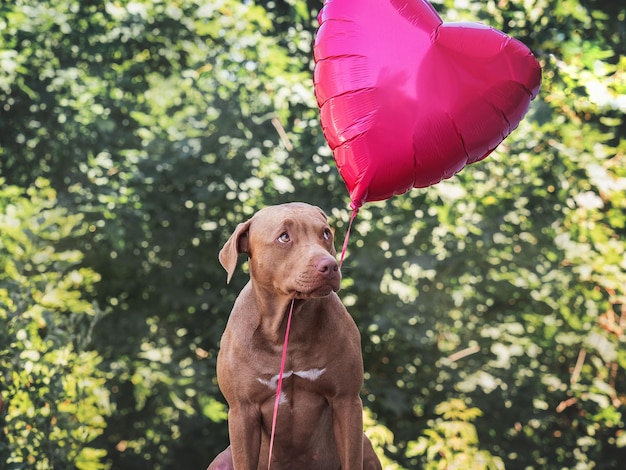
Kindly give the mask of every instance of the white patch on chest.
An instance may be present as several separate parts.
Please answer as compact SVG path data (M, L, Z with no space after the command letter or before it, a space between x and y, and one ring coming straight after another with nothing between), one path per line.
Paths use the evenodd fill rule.
M283 380L294 375L307 380L314 381L318 379L325 371L327 369L319 369L316 368L302 371L285 371L283 374ZM275 391L277 389L278 385L279 374L273 376L270 380L266 380L261 378L257 378L257 381L264 385L268 386L271 390ZM279 404L285 403L287 400L285 393L281 389L281 393L279 399Z
M314 368L316 369L311 369L304 371L298 371L294 372L295 375L301 378L313 381L317 380L325 371L327 369L320 369Z

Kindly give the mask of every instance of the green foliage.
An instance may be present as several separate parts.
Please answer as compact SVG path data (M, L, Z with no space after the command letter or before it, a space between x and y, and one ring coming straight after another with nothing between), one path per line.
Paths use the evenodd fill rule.
M400 465L388 457L385 453L385 449L394 449L394 438L393 434L388 428L377 421L370 410L366 408L364 408L363 418L365 433L369 439L382 465L385 470L399 470L403 469Z
M107 385L115 411L99 444L108 449L109 462L116 467L194 466L207 460L226 444L224 407L214 378L217 344L236 291L225 287L225 276L215 256L233 224L267 202L289 199L296 185L303 188L314 173L282 166L289 155L287 148L310 161L309 146L304 151L292 136L318 124L312 88L302 85L309 77L308 66L287 49L297 43L310 51L312 34L299 25L279 34L274 29L274 18L263 8L234 1L186 1L172 6L164 2L88 2L64 0L56 2L25 1L3 7L2 49L7 48L10 74L0 92L5 111L12 119L0 121L1 173L12 183L27 185L43 174L50 179L65 205L84 215L87 229L76 245L85 253L84 264L96 270L103 278L93 298L112 312L94 327L93 344L108 375ZM318 130L317 145L324 146Z
M84 298L83 293L89 293L101 278L92 270L79 265L83 257L81 252L63 247L67 242L84 233L81 216L69 214L67 210L58 206L55 193L44 180L38 179L35 185L25 192L17 187L4 185L0 187L0 317L0 401L6 410L2 416L4 424L0 438L0 460L5 462L8 469L32 468L45 469L58 467L84 469L108 468L103 462L107 450L93 446L94 439L102 434L110 411L108 391L105 387L105 377L97 368L102 361L96 352L84 350L99 314L98 308Z
M329 213L341 239L349 217L347 195L320 130L311 77L312 43L320 1L289 0L246 2L235 0L130 1L22 0L0 4L0 173L3 178L0 280L2 393L4 408L0 455L19 469L31 460L60 467L201 468L227 444L225 407L215 381L215 357L228 312L246 276L238 273L228 288L216 254L234 227L261 206L291 200L313 202ZM433 455L432 466L464 455L511 468L620 468L626 454L624 419L626 396L626 242L626 121L626 10L622 3L591 0L509 0L477 2L432 1L445 20L481 20L527 43L543 66L542 90L522 124L490 157L443 183L364 207L356 219L344 268L343 298L361 329L366 373L364 395L368 430L388 468L413 468ZM54 419L61 431L43 433Z
M407 444L407 457L423 456L420 467L428 470L445 469L504 469L504 464L500 458L492 456L489 452L478 450L478 438L475 426L471 423L483 413L478 408L468 408L462 400L455 399L436 405L435 414L441 416L429 425L429 429L424 431L424 435Z

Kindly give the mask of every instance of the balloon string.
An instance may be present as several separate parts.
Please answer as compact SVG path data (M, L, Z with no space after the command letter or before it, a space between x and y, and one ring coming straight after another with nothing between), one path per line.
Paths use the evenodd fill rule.
M343 245L340 258L339 268L341 269L347 249L348 242L351 229L354 220L357 214L359 209L357 208L353 208L353 211L351 216L346 234Z
M282 385L283 377L286 361L286 355L291 322L295 300L293 297L291 304L287 322L283 347L281 362L279 373L273 413L269 448L268 469L269 470L271 466L272 456L278 410Z

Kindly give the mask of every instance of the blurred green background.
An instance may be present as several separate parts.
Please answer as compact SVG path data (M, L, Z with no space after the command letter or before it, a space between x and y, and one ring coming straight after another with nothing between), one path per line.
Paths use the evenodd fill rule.
M322 0L180 0L174 1L2 0L0 6L0 463L2 469L203 469L227 443L226 409L214 375L218 343L235 296L248 277L240 270L229 287L216 254L237 224L265 205L300 199L323 207L342 241L350 214L348 196L320 130L312 80L312 43ZM361 330L366 376L363 392L367 430L388 468L618 469L626 462L626 336L626 120L626 3L600 0L441 0L432 2L445 21L480 21L502 30L528 45L544 67L542 89L519 128L487 159L437 185L363 207L351 233L341 295Z

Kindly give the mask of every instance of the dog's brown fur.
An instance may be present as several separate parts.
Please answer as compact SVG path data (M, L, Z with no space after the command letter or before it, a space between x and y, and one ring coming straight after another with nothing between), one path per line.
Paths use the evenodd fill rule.
M219 386L229 405L229 429L231 445L214 460L208 470L228 469L249 470L268 468L269 443L276 388L288 313L293 298L295 302L273 452L272 469L352 470L381 468L370 442L363 432L362 405L359 393L363 383L363 367L359 332L354 322L337 295L341 277L335 257L332 232L322 209L302 203L292 203L263 209L246 222L239 225L221 251L219 258L231 279L239 254L244 252L249 258L250 280L237 298L222 338L217 365Z

